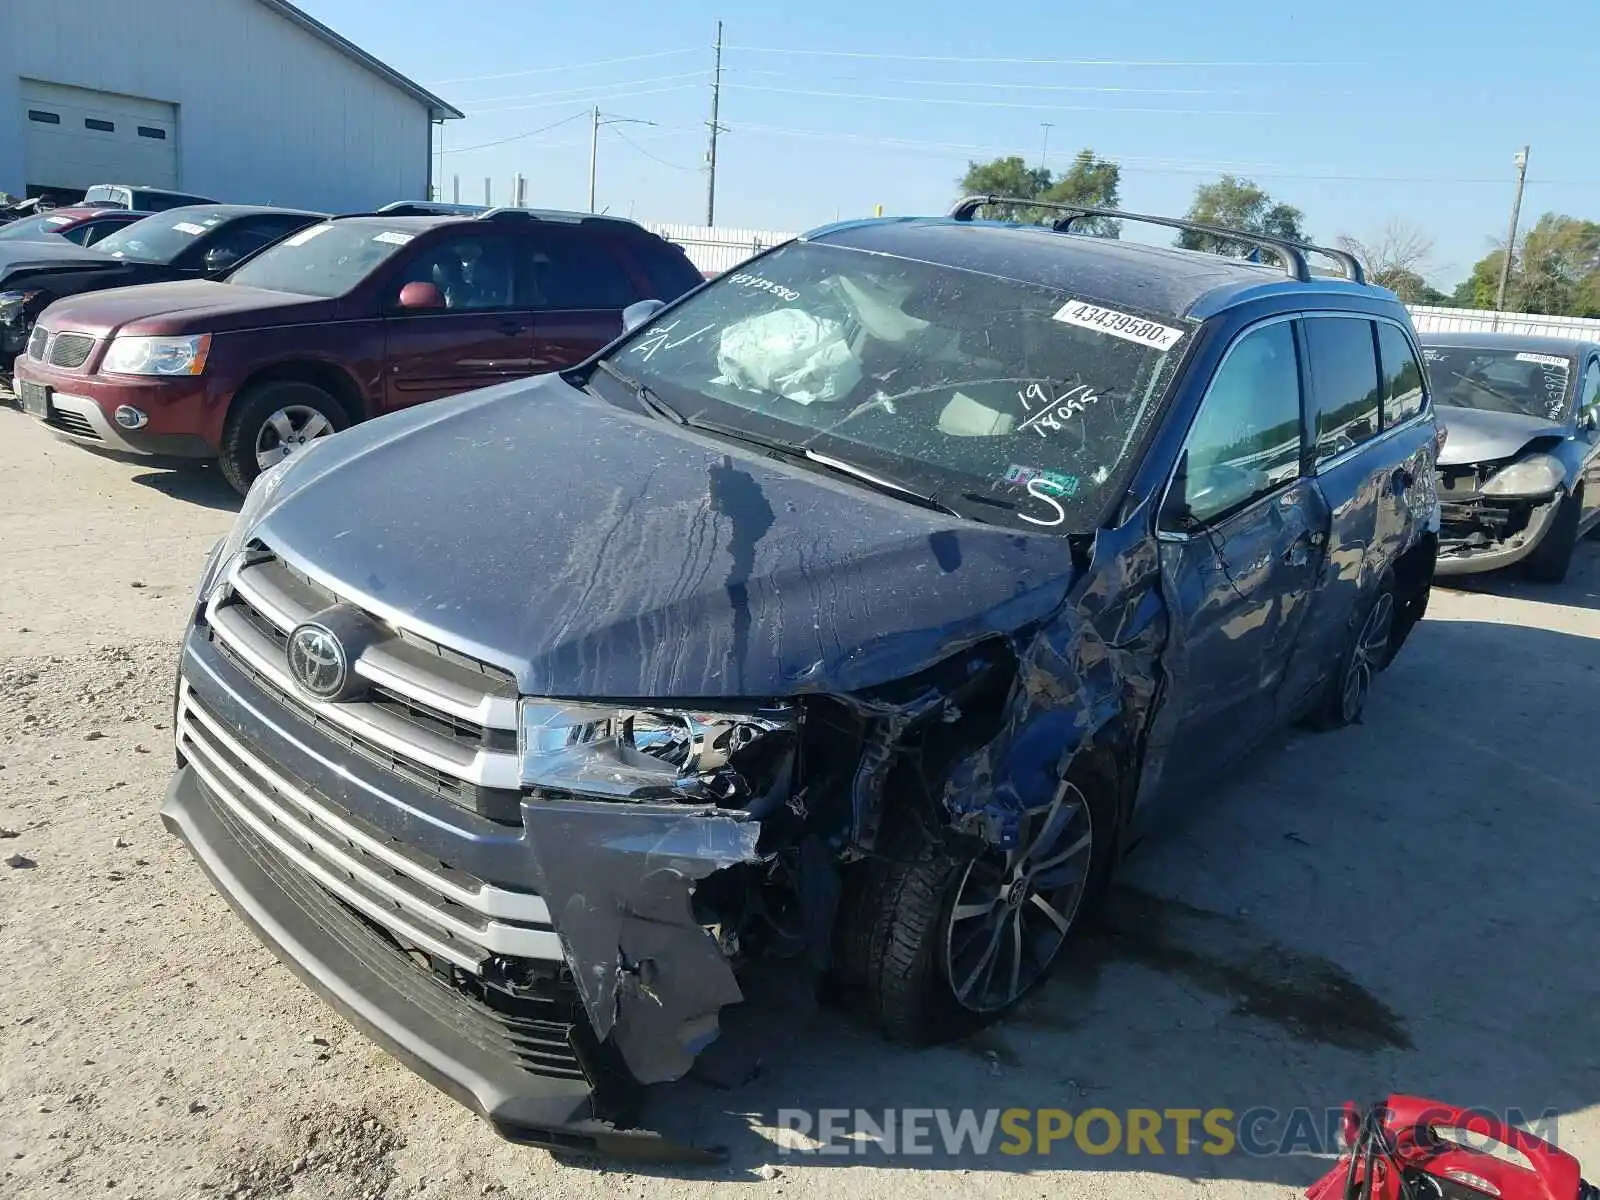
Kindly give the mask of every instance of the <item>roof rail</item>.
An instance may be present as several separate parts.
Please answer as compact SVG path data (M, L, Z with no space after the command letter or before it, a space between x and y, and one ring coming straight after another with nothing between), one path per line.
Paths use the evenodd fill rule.
M1170 217L1127 212L1123 210L1001 195L972 195L959 201L948 214L954 220L971 221L981 208L1001 203L1057 211L1067 214L1053 223L1052 229L1068 233L1073 223L1087 217L1104 217L1162 226L1252 245L1271 251L1281 260L1285 275L1299 282L1310 282L1311 272L1305 257L1306 251L1322 255L1337 262L1348 280L1357 284L1366 284L1365 273L1358 259L1347 251L1297 242L1287 239Z
M384 205L375 210L377 214L396 215L475 215L486 211L485 206L432 201L395 201Z
M590 223L637 226L637 223L628 218L602 214L583 213L561 210L548 210L506 206L487 209L477 213L475 219L482 220L494 220L509 219L550 222L564 224L586 224Z

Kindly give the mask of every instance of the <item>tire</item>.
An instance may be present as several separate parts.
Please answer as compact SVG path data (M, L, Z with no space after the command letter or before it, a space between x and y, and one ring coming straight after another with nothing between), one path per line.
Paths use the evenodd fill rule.
M287 457L305 443L284 444L285 430L292 430L290 436L309 440L345 429L351 421L344 408L330 393L314 385L296 380L263 383L247 390L235 400L226 423L219 454L219 464L226 480L243 496L255 479L275 457Z
M1575 551L1582 507L1582 492L1581 487L1563 498L1550 526L1534 550L1524 561L1524 572L1531 581L1557 585L1565 580Z
M1336 672L1329 678L1307 721L1312 728L1325 731L1347 727L1361 722L1374 678L1392 659L1391 647L1397 631L1397 608L1394 576L1386 572L1376 589L1360 610L1360 620L1353 623Z
M1025 825L1025 832L1051 838L1034 857L1071 849L1087 834L1088 845L1052 872L1052 882L1071 874L1077 881L1070 903L1052 887L1023 888L1021 901L1006 902L998 893L983 914L960 914L984 902L1007 857L997 850L975 856L954 854L910 820L887 821L879 858L863 861L848 871L835 934L836 1001L876 1026L892 1041L923 1045L959 1038L1000 1018L1046 979L1081 920L1103 896L1115 857L1118 806L1114 784L1099 771L1074 766L1047 812ZM988 989L975 984L961 994L953 976L972 972L992 944L994 949ZM1022 921L1024 954L1018 960L1013 948L1015 921ZM1058 920L1050 918L1032 899L1035 892L1045 893ZM995 920L993 937L978 929ZM1019 960L1015 984L1006 971Z

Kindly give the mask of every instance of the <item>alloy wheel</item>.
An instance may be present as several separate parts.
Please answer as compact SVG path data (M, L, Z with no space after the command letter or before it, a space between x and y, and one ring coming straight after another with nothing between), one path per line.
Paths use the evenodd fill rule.
M1047 809L1027 815L1015 849L1003 855L997 852L974 859L964 871L945 931L945 971L959 1005L979 1014L1004 1009L1024 994L1041 978L1060 951L1083 900L1092 861L1093 830L1089 804L1075 784L1063 781Z
M1374 673L1383 660L1393 631L1394 603L1392 592L1385 590L1378 597L1368 615L1354 645L1341 690L1341 713L1346 724L1355 721L1364 709Z
M257 433L255 451L258 467L262 472L302 449L313 440L336 432L335 427L328 417L314 407L302 405L287 405L271 414L262 424Z

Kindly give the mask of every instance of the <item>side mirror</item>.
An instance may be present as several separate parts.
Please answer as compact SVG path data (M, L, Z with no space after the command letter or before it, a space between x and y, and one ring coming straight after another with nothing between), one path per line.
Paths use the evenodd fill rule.
M216 275L224 272L236 264L241 256L235 251L229 248L219 246L213 248L207 252L204 258L204 269L207 274Z
M1600 429L1600 405L1590 407L1580 415L1578 421L1578 428L1580 432L1594 432Z
M398 298L399 308L406 310L433 310L445 307L445 298L438 286L430 282L415 281L406 284L401 288Z
M658 299L648 299L636 302L626 307L622 312L623 333L630 332L651 319L667 305Z

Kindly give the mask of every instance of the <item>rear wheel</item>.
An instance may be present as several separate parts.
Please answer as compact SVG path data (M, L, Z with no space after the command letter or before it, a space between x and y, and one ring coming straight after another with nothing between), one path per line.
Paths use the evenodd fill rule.
M1396 618L1396 598L1393 576L1386 574L1366 607L1347 644L1337 672L1329 679L1309 721L1314 729L1331 730L1359 723L1370 695L1373 678L1391 660L1390 647L1395 634Z
M349 418L335 397L315 385L297 381L280 381L259 385L243 393L234 404L224 432L219 460L224 477L242 495L260 473L304 448L312 442L347 427Z
M1100 895L1109 876L1117 827L1113 788L1094 771L1075 770L1061 783L1050 804L1024 818L1015 850L959 856L936 844L910 821L885 831L884 857L859 864L848 880L836 940L842 1000L897 1041L923 1044L957 1038L999 1018L1045 980L1083 914Z
M1582 509L1582 492L1581 487L1563 498L1549 528L1534 550L1523 563L1528 578L1536 582L1554 584L1563 582L1568 572L1575 550Z

